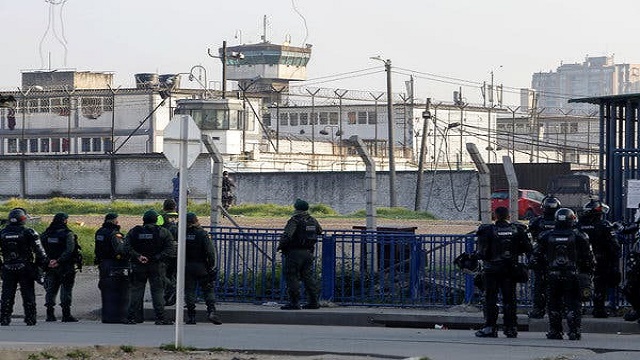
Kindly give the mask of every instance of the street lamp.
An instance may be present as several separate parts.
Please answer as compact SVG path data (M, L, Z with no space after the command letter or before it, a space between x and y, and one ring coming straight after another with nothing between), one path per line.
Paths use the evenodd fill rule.
M371 59L380 61L384 63L385 69L387 75L386 80L387 84L387 107L388 127L389 169L389 173L390 207L397 207L395 185L395 168L394 145L394 131L393 108L393 102L391 88L392 90L391 81L391 60L389 59L383 60L380 56L370 57Z
M210 47L208 50L208 55L213 58L217 58L221 60L222 64L222 98L225 99L226 97L226 61L228 56L234 59L240 60L244 59L244 54L237 52L233 52L227 56L226 48L227 43L224 40L223 42L222 48L218 56L212 54Z
M194 81L198 82L200 86L202 86L205 91L205 95L207 96L211 96L211 94L209 93L206 68L205 68L201 65L193 65L189 72L189 81ZM193 73L194 69L199 69L200 73L198 77L196 79L196 77ZM203 72L204 74L204 83L200 81L200 76Z

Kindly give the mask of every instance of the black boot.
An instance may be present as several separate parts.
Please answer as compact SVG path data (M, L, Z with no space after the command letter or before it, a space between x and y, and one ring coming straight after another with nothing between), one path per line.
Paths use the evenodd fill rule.
M57 321L55 314L54 306L47 306L46 309L46 321L49 322L53 322Z
M215 306L209 306L207 307L208 319L209 321L216 325L220 325L223 323L222 322L216 311Z
M197 324L196 323L196 313L195 308L191 309L187 309L187 317L186 324L193 325Z
M62 322L78 322L78 319L72 316L70 312L70 308L69 306L65 306L63 307L62 308Z

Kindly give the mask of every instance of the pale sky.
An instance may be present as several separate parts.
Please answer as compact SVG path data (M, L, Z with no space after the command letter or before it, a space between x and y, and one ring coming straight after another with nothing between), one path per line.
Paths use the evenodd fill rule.
M84 71L108 71L114 73L114 86L134 87L134 73L156 72L160 74L187 72L196 64L207 68L208 80L219 81L221 77L221 62L207 55L208 47L215 53L225 39L229 46L261 41L263 15L268 16L267 37L271 43L282 43L289 37L294 46L313 45L312 57L308 65L308 86L380 92L386 90L383 63L369 58L378 55L393 62L393 92L404 92L404 82L414 73L417 97L451 102L451 93L462 85L464 97L471 103L483 102L476 83L489 82L493 70L495 84L505 84L506 91L530 86L532 73L554 70L562 63L582 63L586 56L615 55L615 63L640 63L640 20L640 0L541 0L533 1L511 0L390 0L249 0L233 1L211 0L0 0L0 22L2 29L0 40L0 90L17 90L22 70L49 69L63 68ZM505 93L505 103L519 105L515 96ZM50 18L51 2L57 3Z

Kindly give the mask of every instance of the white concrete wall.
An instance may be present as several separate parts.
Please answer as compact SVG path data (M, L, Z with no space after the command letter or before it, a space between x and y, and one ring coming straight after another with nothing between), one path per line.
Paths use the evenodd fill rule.
M237 185L238 203L271 203L290 206L296 198L302 198L313 204L324 203L344 215L366 208L365 171L335 171L331 172L281 172L259 173L231 173ZM45 157L30 157L25 162L25 198L47 198L53 196L61 196L77 198L110 198L110 160L108 156L60 158L55 156ZM422 210L428 211L441 219L477 220L478 187L476 171L451 172L427 172L423 179ZM170 196L172 189L171 179L175 176L176 171L162 155L151 154L143 156L125 155L115 157L116 183L116 199L162 199ZM187 180L191 199L204 202L210 194L210 161L208 157L200 156L189 171ZM0 161L0 167L5 170L0 180L0 200L21 195L21 182L20 161L13 157L2 157ZM398 205L410 209L414 208L417 172L413 171L397 172L396 180ZM389 207L388 173L380 171L377 175L377 198L379 207Z

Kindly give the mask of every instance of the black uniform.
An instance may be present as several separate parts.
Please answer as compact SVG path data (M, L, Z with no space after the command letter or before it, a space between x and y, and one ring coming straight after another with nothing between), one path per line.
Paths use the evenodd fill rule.
M580 340L581 314L581 290L580 286L581 278L587 277L592 274L594 264L593 255L589 243L589 239L587 235L573 228L573 224L564 224L557 221L555 229L545 232L540 236L538 246L535 251L534 256L538 262L545 264L548 277L548 287L547 294L549 321L549 331L546 338L553 339L563 339L562 318L565 313L569 330L569 340ZM572 211L568 209L560 209L556 215L556 220L561 210Z
M289 303L281 308L288 310L288 309L295 310L300 308L300 280L304 284L306 296L308 301L304 308L315 309L319 307L318 301L319 295L318 286L313 274L314 251L317 238L322 232L322 228L316 219L309 214L306 210L297 209L289 220L286 225L278 246L278 250L281 250L284 256L283 268L289 299Z
M165 260L166 266L165 291L165 305L170 306L174 305L176 300L176 287L177 265L177 256L178 228L178 214L175 209L170 210L164 210L160 215L159 219L162 224L160 225L170 231L173 238L174 254L176 256L169 257Z
M620 263L621 247L614 232L612 224L596 216L582 215L579 220L578 229L588 235L589 240L595 259L595 267L593 281L593 316L600 318L609 317L605 308L605 300L610 289L616 289L621 280Z
M546 311L546 296L547 284L544 264L536 263L532 257L529 262L529 267L533 273L533 308L529 315L532 318L543 318ZM554 229L555 225L554 213L546 213L543 215L535 218L529 223L529 228L534 244L534 249L537 247L539 235L545 231Z
M206 303L209 321L219 325L221 322L216 313L215 302L214 283L217 272L217 262L215 249L208 234L202 227L197 224L189 223L186 230L186 241L185 245L186 253L185 278L185 302L187 309L187 324L195 324L195 314L196 292L198 285Z
M47 262L46 253L40 242L39 234L33 229L25 227L21 221L11 223L0 231L0 251L2 255L2 299L0 309L0 325L5 326L10 324L17 287L19 283L22 298L25 316L24 320L27 325L36 325L36 317L35 281L38 274L37 267L44 267Z
M46 270L44 284L46 290L45 301L45 305L47 309L47 321L55 321L54 309L59 291L60 293L60 303L63 315L62 322L73 322L78 321L70 314L70 309L72 301L72 293L75 282L76 272L76 263L72 256L75 248L75 234L69 229L65 223L54 217L54 220L42 235L42 239L43 246L50 260L57 260L57 266L53 267L49 266Z
M228 175L226 171L223 173L222 186L222 206L227 210L233 203L234 199L233 190L236 186L232 179Z
M497 337L498 301L498 293L502 295L504 323L504 334L508 337L517 337L516 296L516 291L518 267L518 257L523 254L531 253L531 243L530 236L523 224L514 223L504 220L497 220L495 224L481 225L477 231L478 240L476 253L479 260L483 260L484 304L483 310L485 321L484 328L475 334L479 337Z
M129 250L132 264L131 285L131 300L128 313L128 323L133 324L144 321L140 317L139 311L143 303L146 284L148 280L150 286L156 324L160 325L171 324L165 317L164 300L166 259L174 256L175 249L171 233L165 228L156 225L157 214L153 220L141 226L136 226L127 233L125 241Z
M640 237L636 234L640 228L640 223L635 222L621 229L622 234L635 234L635 239L629 251L628 257L626 261L625 280L622 290L627 301L631 305L632 309L624 315L624 320L629 321L635 321L640 319Z
M130 269L130 264L128 254L124 240L124 236L120 231L120 225L107 221L105 221L95 235L95 262L99 270L99 278L98 287L101 292L102 305L101 309L102 315L102 322L109 323L120 323L126 321L129 298L129 289L130 283L129 279Z

